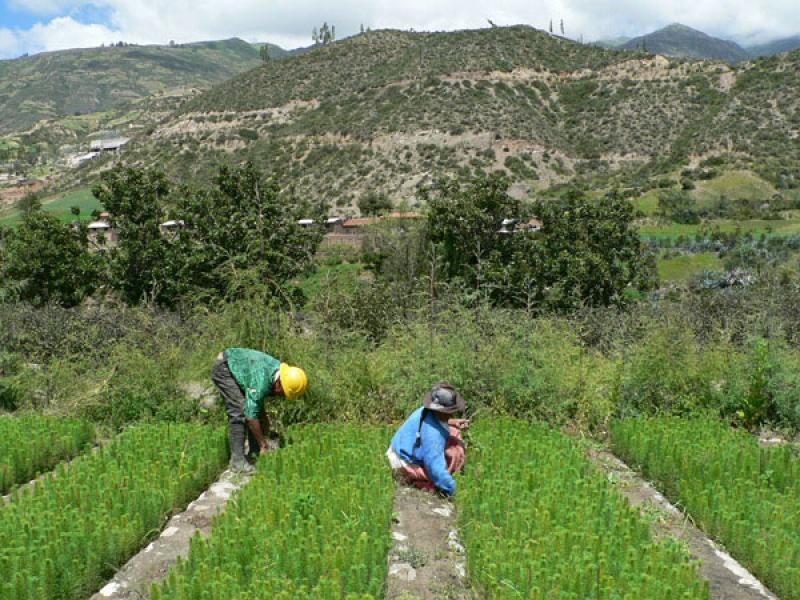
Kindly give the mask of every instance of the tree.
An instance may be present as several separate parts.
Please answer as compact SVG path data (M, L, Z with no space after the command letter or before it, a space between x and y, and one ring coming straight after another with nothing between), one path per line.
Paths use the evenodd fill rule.
M562 36L566 35L565 34L564 22L562 18L560 21L560 31Z
M498 267L510 259L512 251L512 237L502 231L503 220L518 216L521 211L520 202L507 195L508 181L504 174L496 173L486 177L479 177L466 184L452 180L438 182L436 193L427 195L429 210L427 226L427 234L432 243L438 245L446 275L451 279L458 279L485 296L491 295Z
M100 284L100 277L102 270L102 258L87 251L86 228L73 229L53 216L39 210L27 214L17 228L7 230L0 248L0 268L3 296L42 305L52 302L65 306L74 306L93 293Z
M690 195L684 192L675 190L666 190L659 193L658 198L658 211L659 215L674 222L684 224L696 224L700 222L700 216Z
M269 49L267 45L265 44L260 47L259 52L261 60L266 63L270 62L271 58L269 53Z
M358 202L359 211L364 215L379 215L389 211L392 209L392 204L390 200L385 194L372 191L361 197Z
M153 302L170 305L175 301L175 286L170 276L172 269L167 256L167 246L161 236L160 224L165 214L165 199L169 192L169 185L163 172L118 166L104 174L92 191L95 196L111 214L111 223L117 229L118 241L117 247L110 250L110 286L121 294L123 300L129 304L137 304L141 302Z
M550 19L549 24L549 33L553 34L553 23L552 19Z
M21 212L24 217L40 210L42 206L39 193L34 192L29 192L18 200L16 204L17 209Z
M516 235L515 239L519 240L511 266L526 263L535 280L539 300L544 305L557 310L570 310L584 305L601 306L625 303L627 290L650 290L655 282L655 265L652 257L645 253L635 221L635 213L630 202L617 193L610 193L599 199L591 199L572 189L562 199L537 201L532 208L542 223L541 233L531 235ZM519 285L512 272L510 279L511 290Z
M444 181L428 199L429 208L427 234L430 241L437 246L445 274L450 280L462 282L495 304L524 307L530 311L545 308L569 310L585 305L606 305L625 302L627 289L649 289L654 282L654 262L644 252L634 220L635 215L630 203L615 193L594 201L573 190L562 198L537 202L527 209L507 194L508 180L503 176L494 174L465 184ZM542 228L539 233L527 232L503 224L504 219L527 220L532 212L541 220Z
M360 28L360 32L361 34L365 33L365 27L363 23L361 23Z
M318 31L315 26L312 31L312 38L315 45L319 44L326 45L335 40L335 26L329 26L325 21Z
M173 245L178 275L179 295L203 300L230 299L256 295L262 298L276 298L283 302L291 299L289 280L310 267L324 231L322 225L325 215L324 207L320 206L312 217L318 225L305 228L298 223L299 219L309 216L308 209L283 193L277 179L266 177L251 163L239 168L221 167L213 188L198 191L184 188L175 209L185 224Z

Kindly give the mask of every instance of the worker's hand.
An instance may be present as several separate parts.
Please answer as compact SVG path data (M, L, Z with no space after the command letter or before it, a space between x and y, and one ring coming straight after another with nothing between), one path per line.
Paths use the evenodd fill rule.
M450 419L448 422L449 425L456 427L461 430L467 429L469 426L469 419Z
M264 444L266 445L261 446L260 449L259 454L261 455L269 453L271 450L268 445Z

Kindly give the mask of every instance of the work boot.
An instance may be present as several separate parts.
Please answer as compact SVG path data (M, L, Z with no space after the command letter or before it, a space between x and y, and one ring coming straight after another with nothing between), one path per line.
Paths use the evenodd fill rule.
M231 455L230 460L229 467L235 471L243 473L253 473L256 469L246 460L244 452L245 428L245 423L231 423L229 426L229 442Z

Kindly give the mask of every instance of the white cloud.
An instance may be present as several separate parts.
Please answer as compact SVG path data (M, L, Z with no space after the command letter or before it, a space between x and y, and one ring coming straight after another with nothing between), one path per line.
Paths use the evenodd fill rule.
M269 41L288 47L309 45L311 28L325 20L336 25L339 38L357 32L361 22L375 29L385 27L422 30L447 30L487 26L487 18L501 25L524 23L544 29L552 18L556 32L563 18L567 36L589 40L620 35L639 35L674 22L680 22L713 35L751 42L800 33L800 14L795 0L669 0L498 0L488 3L471 0L340 0L334 3L314 0L95 0L91 4L105 12L108 25L85 25L67 16L58 17L25 30L12 32L16 45L8 43L9 30L0 30L0 56L15 52L93 45L114 40L141 43L189 42L238 36L251 41ZM67 14L86 3L79 0L11 0L14 6L40 15Z
M100 24L84 24L76 21L70 17L57 17L45 23L38 23L24 31L4 29L0 29L0 55L14 55L70 48L93 47L118 39L118 34Z

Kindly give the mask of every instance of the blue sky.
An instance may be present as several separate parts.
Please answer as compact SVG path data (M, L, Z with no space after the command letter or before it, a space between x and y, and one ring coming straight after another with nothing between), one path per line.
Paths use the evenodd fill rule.
M438 30L485 27L489 19L498 24L526 24L545 29L550 19L557 23L563 18L568 38L592 40L608 37L640 35L674 22L680 22L711 34L745 43L755 43L800 33L800 12L794 0L583 0L453 0L95 0L0 0L0 58L16 57L22 54L76 47L88 47L120 41L145 44L222 39L236 36L251 41L268 41L290 48L310 44L310 29L324 21L335 24L339 38L357 32L362 23L375 28Z

